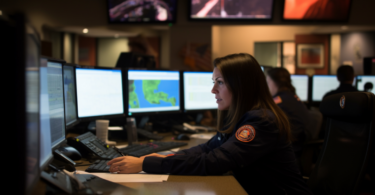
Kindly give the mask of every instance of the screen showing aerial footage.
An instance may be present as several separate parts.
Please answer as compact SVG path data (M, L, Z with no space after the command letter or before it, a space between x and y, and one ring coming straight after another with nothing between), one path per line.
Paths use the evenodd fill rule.
M318 20L339 21L344 21L348 19L349 12L350 0L285 0L283 18L287 20Z
M272 12L273 0L190 0L191 6L190 13L190 17L193 19L246 19L272 19Z
M177 0L107 0L108 7L109 21L111 23L146 23L150 22L155 23L164 23L175 22L176 12L176 8Z
M129 116L132 113L145 113L149 112L172 111L176 111L180 109L179 82L179 71L146 71L128 70L129 112Z

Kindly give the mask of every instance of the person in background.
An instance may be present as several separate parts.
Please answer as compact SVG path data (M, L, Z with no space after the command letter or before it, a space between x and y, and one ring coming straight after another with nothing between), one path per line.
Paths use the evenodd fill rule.
M154 153L139 158L130 156L118 157L108 162L110 172L121 173L137 173L141 171L157 174L190 175L222 175L230 171L248 194L312 194L303 180L298 168L291 142L291 135L289 123L286 115L274 102L268 89L265 77L258 63L252 55L240 53L242 54L234 54L215 59L212 79L214 84L211 91L215 96L218 105L217 134L206 143L167 156Z
M373 84L370 82L366 82L364 86L364 91L367 92L372 92L373 88Z
M306 130L308 122L309 116L308 110L304 103L302 103L296 93L294 86L292 85L290 73L284 68L271 68L267 73L266 79L270 92L273 97L274 102L281 108L288 117L291 127L291 131L294 139L293 142L293 147L295 154L297 158L301 155L304 143L306 139Z
M352 66L346 65L342 65L338 68L337 73L337 78L340 83L340 86L335 90L333 90L327 93L323 96L323 99L328 96L331 95L339 93L350 92L354 92L359 91L353 86L354 76L354 70Z

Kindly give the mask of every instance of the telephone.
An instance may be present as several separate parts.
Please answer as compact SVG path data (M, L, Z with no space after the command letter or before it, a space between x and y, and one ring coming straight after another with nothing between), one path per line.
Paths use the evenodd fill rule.
M60 167L69 171L72 172L76 170L75 167L76 163L64 154L58 149L55 149L53 152L54 158L51 164L55 166L56 167Z

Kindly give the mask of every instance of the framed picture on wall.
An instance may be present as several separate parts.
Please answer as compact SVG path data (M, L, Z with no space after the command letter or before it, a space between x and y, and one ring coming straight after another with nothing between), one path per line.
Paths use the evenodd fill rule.
M297 67L300 68L324 68L324 44L297 44Z

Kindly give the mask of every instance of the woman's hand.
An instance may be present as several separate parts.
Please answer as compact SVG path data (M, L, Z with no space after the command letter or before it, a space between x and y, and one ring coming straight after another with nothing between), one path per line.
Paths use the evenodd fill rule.
M140 158L129 156L122 156L124 157L120 157L113 159L107 163L107 165L111 165L109 171L112 172L120 173L125 174L134 173L138 173L142 171L142 167L144 159L145 158Z
M168 157L166 155L156 154L158 153L154 153L150 154L143 156L139 157L143 159L146 157L154 156L157 157L163 158Z

